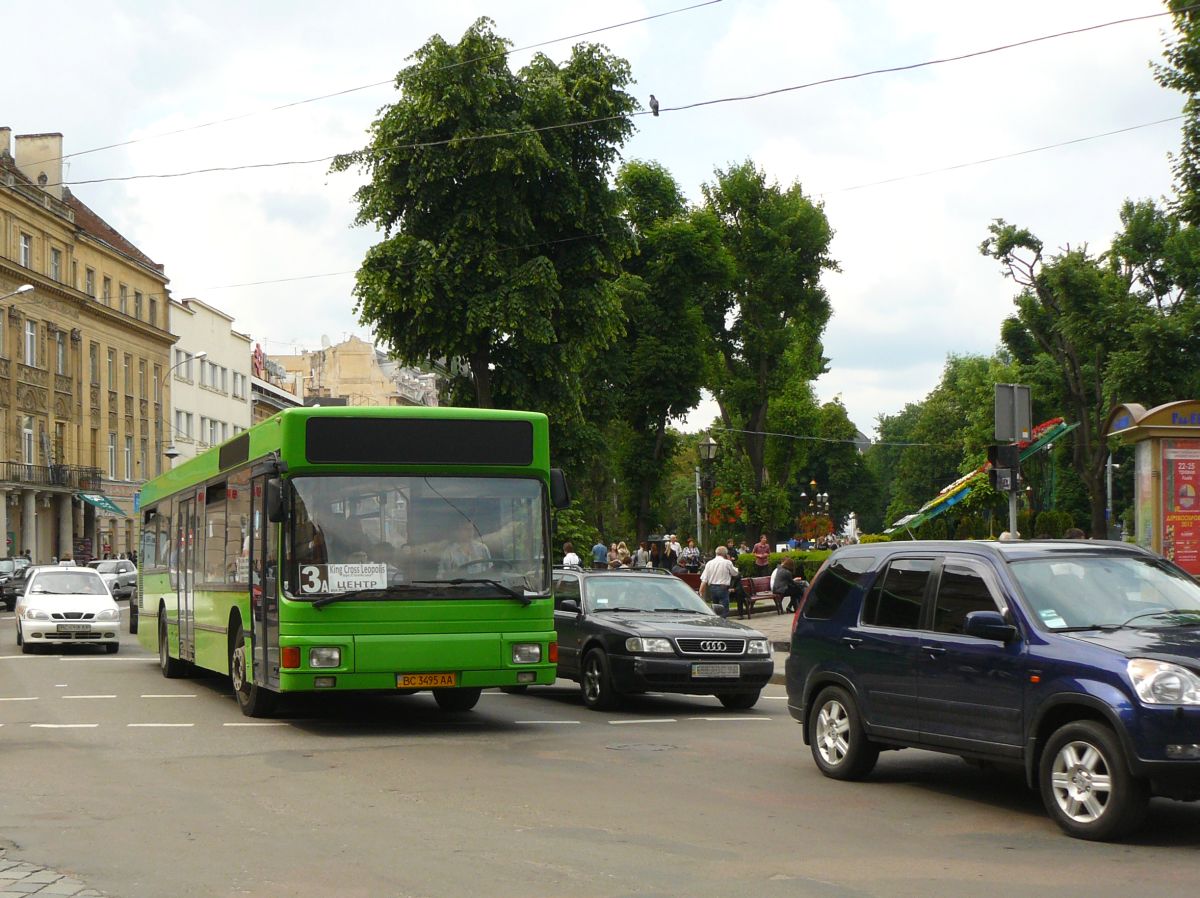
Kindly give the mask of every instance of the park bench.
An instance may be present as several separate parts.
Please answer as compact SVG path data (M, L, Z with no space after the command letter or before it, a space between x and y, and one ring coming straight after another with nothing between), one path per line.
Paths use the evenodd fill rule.
M686 572L673 574L679 579L686 583L691 588L698 593L700 589L700 573L693 573Z
M757 577L743 578L741 582L743 597L738 600L739 610L739 616L752 617L755 603L759 601L768 601L773 603L778 614L783 614L783 596L772 592L770 588L771 576Z

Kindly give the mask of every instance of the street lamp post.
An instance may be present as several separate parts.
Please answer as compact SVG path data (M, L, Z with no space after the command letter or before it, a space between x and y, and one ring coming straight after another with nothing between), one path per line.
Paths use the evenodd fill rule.
M711 436L707 436L700 444L698 448L704 471L703 483L704 493L704 512L703 516L698 515L701 521L707 518L711 503L711 495L713 487L712 467L719 450L719 445ZM707 550L710 546L709 531L711 525L704 523L704 534L696 534L702 537L703 548Z
M34 285L30 284L23 284L14 290L0 297L0 301L22 294L30 292L34 290Z
M188 363L206 358L207 352L203 350L187 358L182 359L169 367L164 374L163 381L160 385L160 392L159 403L160 407L159 424L164 423L167 409L162 401L161 390L169 381L171 373L177 368ZM161 447L161 439L156 440L156 451L172 461L181 454L175 446L172 434L169 444L164 451Z

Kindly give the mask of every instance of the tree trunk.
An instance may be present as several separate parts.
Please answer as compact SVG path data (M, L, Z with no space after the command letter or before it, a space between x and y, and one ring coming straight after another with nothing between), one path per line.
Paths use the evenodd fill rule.
M485 349L471 354L469 359L476 395L477 408L493 408L491 375L489 365L489 355Z

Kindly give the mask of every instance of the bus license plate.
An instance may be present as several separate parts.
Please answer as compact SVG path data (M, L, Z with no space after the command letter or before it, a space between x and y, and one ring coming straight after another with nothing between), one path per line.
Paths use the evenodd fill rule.
M426 673L424 674L397 674L397 688L430 688L453 687L457 686L457 673Z
M711 664L697 663L692 665L691 675L696 678L738 678L740 674L740 664Z
M91 632L91 624L69 623L59 623L56 628L58 632Z

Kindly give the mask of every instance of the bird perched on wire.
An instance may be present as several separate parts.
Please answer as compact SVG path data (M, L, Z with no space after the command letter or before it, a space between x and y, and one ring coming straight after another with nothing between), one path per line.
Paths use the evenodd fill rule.
M657 117L659 114L659 102L652 93L649 98L649 105L653 116Z

